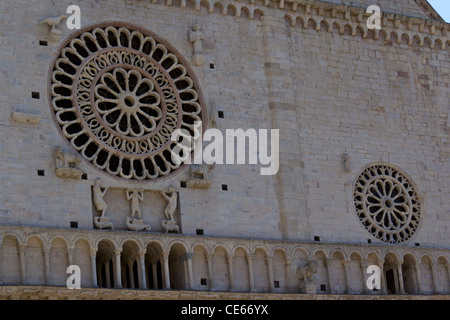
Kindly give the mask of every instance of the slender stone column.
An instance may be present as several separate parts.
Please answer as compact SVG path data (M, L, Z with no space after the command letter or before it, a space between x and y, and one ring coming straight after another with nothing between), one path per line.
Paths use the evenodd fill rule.
M187 262L188 280L189 289L192 290L194 286L192 264L193 252L187 252L185 255L186 262Z
M213 254L206 254L207 263L208 271L208 279L209 277L208 284L208 288L210 291L214 290L214 286L213 267L213 261L214 257Z
M402 267L402 262L398 262L396 266L397 266L397 277L399 288L401 294L405 294L403 278Z
M432 275L433 289L433 291L435 294L438 293L438 284L436 268L436 263L434 262L430 262L431 271Z
M270 290L272 292L276 291L275 290L274 284L273 267L273 257L271 256L266 256L265 258L268 269L268 273Z
M293 276L294 273L292 269L292 260L288 258L287 258L285 263L286 283L286 291L289 292L294 292L293 288L296 287L296 282Z
M110 271L110 261L108 261L104 263L105 270L106 288L111 288L111 284Z
M327 271L328 281L329 289L329 293L334 293L333 276L332 278L331 265L332 259L328 259L326 260L327 266Z
M248 291L252 292L255 290L254 285L254 275L252 263L252 259L253 255L246 255L247 260L248 264L248 268L249 282L250 290Z
M416 276L417 284L417 292L415 293L422 293L423 289L422 288L422 282L420 269L420 265L416 261L414 265L415 272Z
M153 261L152 264L152 271L153 285L153 289L158 289L158 284L157 267L157 261Z
M232 291L234 290L234 282L233 265L233 256L232 254L228 254L226 255L227 259L228 267L229 276L230 286L229 290Z
M378 261L378 265L380 268L381 286L381 290L383 294L387 294L387 287L384 270L384 260L380 260Z
M348 260L343 260L342 263L344 267L345 278L346 284L346 288L345 292L347 293L351 293L352 291L350 283L349 266L350 261Z
M93 288L97 288L98 287L97 274L97 269L96 258L97 248L90 248L89 253L90 253L91 263L91 274L92 282L91 284Z
M128 263L129 277L130 281L129 285L131 289L135 289L134 272L134 267L133 269L134 261L136 260L130 259L130 261Z
M43 248L44 256L45 274L45 284L48 285L53 285L51 284L50 283L50 249L49 247L45 247Z
M115 259L115 264L113 265L115 270L115 288L122 288L121 275L121 264L120 257L122 250L120 249L114 249Z
M170 281L169 266L169 251L163 251L161 254L163 262L164 278L163 285L165 290L166 289L170 289L171 287Z
M363 287L362 293L367 294L369 293L369 291L367 287L366 281L367 275L367 262L365 260L361 260L360 264L362 273L362 277Z
M67 247L68 253L68 259L69 265L75 264L73 262L73 258L74 248L75 250L74 246L69 246Z
M145 269L145 257L146 251L139 251L138 256L138 266L139 284L139 288L142 289L147 289L147 283Z
M21 284L24 285L26 284L25 278L26 280L25 257L26 244L19 244L18 248L19 250L20 268L20 269Z

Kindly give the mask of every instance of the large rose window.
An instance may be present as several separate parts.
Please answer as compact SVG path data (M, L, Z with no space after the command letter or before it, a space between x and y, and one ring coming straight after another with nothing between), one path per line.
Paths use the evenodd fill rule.
M356 182L354 190L354 201L356 210L360 220L364 227L377 238L388 243L399 243L408 240L415 232L419 225L421 213L421 207L418 195L415 187L406 175L391 167L386 165L374 165L367 168L361 173Z
M65 42L51 68L50 91L51 105L55 118L63 134L74 148L88 161L96 167L118 177L135 180L152 180L167 176L178 170L182 164L171 159L177 142L170 139L176 129L186 130L195 136L194 123L205 118L202 95L194 75L184 59L176 50L147 31L140 28L120 23L112 23L105 25L98 25L79 32Z

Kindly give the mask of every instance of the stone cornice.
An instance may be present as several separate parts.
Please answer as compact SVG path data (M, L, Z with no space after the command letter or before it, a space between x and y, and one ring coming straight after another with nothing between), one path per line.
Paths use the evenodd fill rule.
M137 7L152 4L156 4L189 9L199 11L203 8L209 13L215 13L250 19L261 19L274 9L284 11L284 17L293 26L300 26L306 29L311 28L317 31L323 30L331 33L336 32L341 35L348 33L353 36L360 36L364 39L371 38L375 40L382 39L394 42L412 45L416 44L421 47L444 49L450 46L450 24L444 21L425 0L415 0L422 6L433 19L427 19L386 12L382 12L382 30L368 30L366 23L367 19L371 14L366 13L366 8L354 7L345 5L313 0L187 0L126 0L129 7Z

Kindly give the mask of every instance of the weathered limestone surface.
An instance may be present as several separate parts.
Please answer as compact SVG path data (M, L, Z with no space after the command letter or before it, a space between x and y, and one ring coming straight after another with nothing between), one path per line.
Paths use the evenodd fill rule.
M66 151L71 148L57 127L48 101L50 66L58 51L57 45L41 45L40 41L50 41L48 25L38 23L48 17L58 17L67 10L64 2L19 0L0 2L0 40L1 46L0 77L0 240L0 283L4 284L0 296L4 298L28 298L34 290L39 297L67 297L66 289L51 289L45 285L65 286L65 268L72 262L84 269L80 298L99 298L101 293L89 288L97 286L150 287L159 279L162 287L177 290L163 293L171 298L184 297L184 289L217 291L221 293L188 293L198 298L254 298L252 291L290 293L282 298L304 299L318 296L293 294L299 288L293 269L311 259L319 261L318 271L314 276L317 291L334 299L345 293L360 294L364 292L364 265L379 264L397 280L403 275L406 281L389 288L397 293L430 294L419 298L439 297L433 293L450 293L450 184L449 147L450 25L430 18L414 1L378 1L383 14L382 30L367 30L365 9L372 1L358 0L352 9L344 4L348 1L313 1L311 6L304 1L160 1L110 0L106 11L103 2L84 1L80 4L82 27L108 21L124 21L149 30L177 49L191 64L210 110L222 111L223 117L213 117L219 130L243 128L280 129L280 170L275 176L260 176L260 165L215 165L202 182L193 179L188 168L175 176L158 182L136 183L112 177L81 159L72 180L58 173L53 152L57 146ZM416 185L422 209L419 228L405 244L387 244L372 236L361 224L355 210L353 188L359 174L370 163L390 164L408 175ZM126 189L141 189L145 196L139 203L142 222L150 227L140 231L126 231L131 208ZM95 229L94 220L102 210L94 205L92 189L97 179L101 179L109 227L106 231ZM167 204L161 193L172 188L177 192L177 204L170 220L164 214ZM188 34L196 23L202 28L201 51L193 46ZM124 295L135 298L163 297L161 293L136 293L125 290ZM149 271L138 283L127 283L133 270ZM58 25L62 41L72 33L63 22ZM121 266L113 268L112 283L107 283L105 273L110 265ZM182 234L163 235L164 228L175 230L175 224ZM196 49L201 56L199 61L192 57ZM265 293L263 299L279 298ZM201 229L206 237L194 235ZM74 221L79 229L69 229ZM160 223L172 220L169 226Z

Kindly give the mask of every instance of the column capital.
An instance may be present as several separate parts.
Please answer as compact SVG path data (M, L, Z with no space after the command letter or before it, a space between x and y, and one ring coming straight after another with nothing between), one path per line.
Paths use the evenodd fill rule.
M89 249L90 258L91 257L95 257L97 253L98 249L99 248L95 248L93 247Z
M187 252L184 254L184 258L187 260L191 260L193 258L194 252Z
M140 259L145 258L146 252L147 254L146 250L142 250L138 251L138 255Z
M120 255L122 251L122 249L116 248L114 250L114 254L116 255Z

